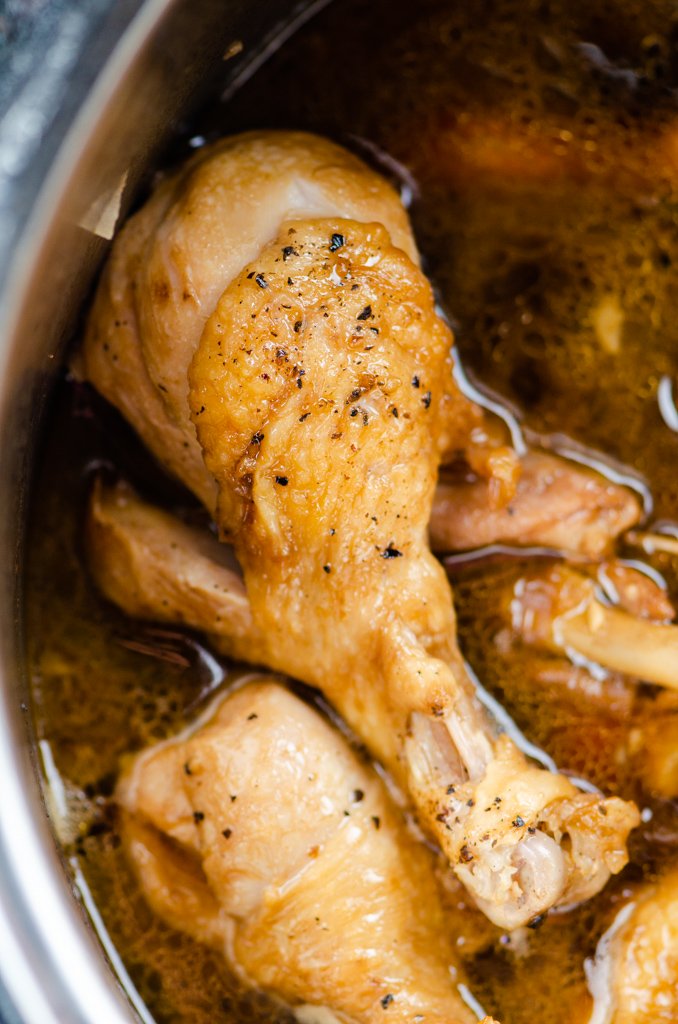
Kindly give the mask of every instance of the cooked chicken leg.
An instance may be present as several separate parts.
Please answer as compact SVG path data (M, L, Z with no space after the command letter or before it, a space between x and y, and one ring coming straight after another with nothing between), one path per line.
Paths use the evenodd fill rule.
M188 365L221 292L289 218L334 216L384 224L393 243L417 262L416 247L405 212L396 193L379 176L341 147L306 133L252 132L208 146L162 183L120 233L98 289L77 368L125 416L154 455L214 512L215 485L204 465L188 409ZM528 456L523 469L525 480L514 495L520 468L514 451L488 425L480 408L462 397L446 370L447 424L438 439L446 460L464 458L474 472L474 483L440 486L431 523L431 542L435 551L455 550L503 541L543 544L599 555L621 531L639 519L638 503L630 492L561 459Z
M624 839L636 812L612 800L604 823L589 812L597 802L578 794L564 777L533 769L505 737L495 741L475 701L455 644L454 618L448 584L425 541L440 454L462 449L478 411L453 386L450 368L451 335L434 310L430 288L406 250L413 251L404 213L385 184L337 148L305 136L246 136L221 145L163 186L127 229L95 308L84 357L156 451L214 509L223 537L232 537L243 570L259 660L323 688L352 726L409 789L423 820L489 917L510 928L555 904L585 898L625 861ZM207 468L196 462L199 449L186 418L186 364L199 341L193 365L192 412ZM272 207L252 198L252 180L261 180ZM327 206L341 208L342 218L319 219ZM290 209L308 219L287 222L274 234ZM134 390L143 378L149 403ZM269 166L268 178L253 173L259 165ZM483 451L481 461L506 466ZM387 225L364 223L370 213ZM228 245L220 238L227 223Z
M673 1024L678 1017L678 870L674 869L653 885L647 885L618 915L612 926L600 941L595 957L588 970L589 987L595 1004L588 1024Z
M514 629L525 641L556 651L561 650L631 677L674 689L678 689L678 626L666 622L664 616L673 611L664 594L651 581L637 573L635 614L623 609L623 592L617 607L603 601L593 579L564 565L557 565L543 574L518 581L511 600L511 618ZM659 622L650 614L643 613L643 602L637 597L639 591L645 599L645 605L660 608Z
M436 837L459 876L491 919L512 928L555 904L591 896L625 862L624 837L636 820L636 810L614 799L601 812L598 800L577 793L566 778L531 767L507 737L495 741L477 705L457 650L451 596L444 574L427 547L426 535L449 399L445 386L451 338L435 312L429 285L408 256L393 247L383 227L342 220L289 222L225 290L203 332L190 372L190 403L205 462L218 484L217 521L223 537L233 540L266 662L322 689L375 754L409 790L423 822Z
M257 641L255 657L323 688L351 724L409 789L421 816L480 905L493 920L512 928L557 902L585 898L624 863L623 838L635 817L619 800L610 802L603 822L596 800L579 795L565 778L532 768L504 736L495 742L475 702L455 646L453 609L443 572L425 547L426 520L437 466L436 423L442 415L441 390L434 389L448 358L449 336L434 312L427 284L404 254L391 246L383 229L346 222L294 224L257 259L258 271L247 268L226 292L206 329L195 366L193 403L200 437L219 482L221 527L234 537L245 577ZM338 236L342 256L326 256ZM558 843L565 830L570 838L568 853Z
M209 718L183 736L150 749L134 758L118 787L117 798L123 809L123 839L148 901L169 924L222 951L247 980L294 1006L301 1021L321 1019L317 1008L325 1007L354 1024L389 1021L429 1024L470 1024L475 1018L458 996L456 960L435 890L431 856L408 833L376 775L358 761L345 740L314 711L278 684L256 681L221 701Z

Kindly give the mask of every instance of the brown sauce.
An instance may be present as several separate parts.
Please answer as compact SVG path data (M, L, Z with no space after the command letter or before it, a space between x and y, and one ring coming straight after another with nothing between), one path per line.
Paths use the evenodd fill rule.
M655 503L650 519L678 519L678 438L659 415L658 390L662 377L678 379L678 13L670 0L452 3L434 0L395 4L381 0L341 0L320 13L225 104L218 102L201 113L176 145L176 158L186 153L188 137L212 137L254 127L294 127L323 132L366 154L387 153L402 165L416 189L410 210L426 268L455 327L460 354L467 371L522 411L524 426L536 435L557 433L613 457L643 477ZM28 652L38 739L46 741L65 790L68 812L57 826L67 857L77 859L109 932L141 997L158 1023L289 1019L264 997L244 991L220 959L154 920L125 865L109 800L121 756L176 731L221 679L195 638L129 621L99 598L88 578L80 545L84 501L93 467L111 465L168 506L191 504L140 455L128 430L87 391L65 383L57 397L34 497L27 590ZM508 632L504 595L533 562L500 557L452 569L462 649L478 675L528 737L566 769L607 791L638 800L647 820L632 837L630 866L596 898L573 912L550 915L540 928L512 940L468 913L461 948L475 997L505 1024L573 1024L589 1017L583 962L636 884L678 858L678 815L675 803L653 799L643 790L630 737L636 726L678 706L653 688L625 685L582 702ZM658 553L645 558L665 577L673 600L678 599L678 558ZM242 669L221 666L226 686Z

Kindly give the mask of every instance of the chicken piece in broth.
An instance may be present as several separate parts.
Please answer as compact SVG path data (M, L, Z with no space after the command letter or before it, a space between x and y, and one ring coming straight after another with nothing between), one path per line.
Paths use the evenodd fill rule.
M520 462L520 473L515 492L508 501L498 506L491 501L492 480L475 477L458 479L444 471L436 492L430 524L432 546L438 550L461 550L499 543L542 546L595 558L605 554L615 538L637 522L640 514L639 502L631 491L606 479L597 473L552 454L538 451L529 451Z
M632 678L678 690L678 626L666 620L673 617L673 609L663 590L644 575L634 570L612 566L612 575L600 577L607 582L608 595L602 593L594 578L566 565L556 564L544 572L519 579L507 601L513 629L526 642L556 652L561 651ZM613 595L617 603L613 605L608 594Z
M626 862L625 837L637 820L633 807L613 798L597 816L598 800L578 792L566 777L529 766L521 752L505 736L498 739L476 700L455 642L455 616L444 571L429 552L427 536L440 459L472 443L480 412L458 390L451 373L452 335L436 311L430 286L417 264L406 216L394 192L375 174L333 144L304 135L253 134L220 143L163 185L122 234L96 300L83 353L85 373L117 403L155 452L214 512L223 539L232 539L243 572L253 641L244 656L321 688L355 731L408 791L424 824L489 919L511 929L554 907L590 897ZM472 463L494 468L510 491L511 453L489 452L487 431ZM181 585L171 581L172 569L183 569L169 552L163 569L177 611L182 611ZM250 621L243 607L235 655L241 656Z
M161 182L145 205L120 232L99 286L75 369L123 414L158 460L214 513L215 484L205 468L188 409L188 367L204 327L225 287L279 230L285 219L333 216L383 224L393 244L418 263L418 254L406 213L394 189L353 155L327 140L302 132L250 132L203 149L177 173ZM490 427L481 409L462 396L448 373L446 384L448 422L440 439L444 461L465 459L479 479L476 485L455 490L443 486L435 499L430 538L435 550L456 550L509 539L516 543L558 544L590 554L605 550L613 538L639 518L638 504L629 492L592 474L586 476L563 459L530 471L516 494L514 490L524 469L510 445ZM565 512L576 533L556 526L563 517L563 477L570 481ZM511 512L501 512L512 499ZM535 515L534 496L541 503ZM594 523L591 511L601 513Z
M205 468L189 414L187 370L205 324L225 287L277 232L282 221L295 216L314 217L334 215L382 222L396 244L416 259L416 249L405 212L393 188L349 152L326 140L303 133L283 132L251 133L225 140L196 154L178 173L163 180L140 211L127 224L118 236L95 299L77 369L125 416L154 455L213 511L216 486Z
M594 1009L587 1024L672 1024L678 1018L678 869L674 868L654 884L646 884L630 903L626 904L599 943L594 960L587 965L589 987L594 999Z
M331 1009L336 1019L358 1023L388 1020L426 1024L470 1024L476 1017L460 999L453 943L438 901L430 853L409 834L376 774L360 762L346 741L315 711L274 681L257 681L222 699L207 717L182 736L146 750L132 760L118 785L124 843L144 892L153 909L172 926L223 952L246 980L295 1007L300 1021L324 1020L318 1008Z
M578 793L565 777L531 767L508 737L495 738L476 702L456 645L454 611L445 573L428 548L427 529L447 417L450 336L435 310L430 285L405 253L393 247L383 227L342 220L290 221L225 290L205 328L190 369L190 403L205 462L218 484L217 522L223 536L233 540L256 625L264 640L257 654L269 665L321 688L373 752L409 792L422 819L481 908L498 924L514 928L554 905L588 898L625 864L624 837L637 820L636 809L612 798L601 812L597 799Z

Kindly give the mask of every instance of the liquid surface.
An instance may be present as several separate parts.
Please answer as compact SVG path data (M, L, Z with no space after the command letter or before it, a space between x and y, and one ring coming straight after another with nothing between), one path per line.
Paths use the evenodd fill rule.
M426 269L454 326L466 370L521 411L525 429L535 435L559 435L607 454L643 476L655 504L649 520L678 520L678 435L671 427L671 387L678 388L678 109L678 8L668 0L457 4L432 0L397 5L380 0L344 0L327 8L291 40L226 104L217 101L194 120L169 159L182 159L193 140L259 127L308 128L343 142L402 181ZM127 429L87 391L64 384L55 406L34 501L27 590L28 642L36 726L47 771L53 763L65 792L52 789L53 815L68 857L76 858L131 977L158 1023L289 1019L285 1011L242 989L221 960L153 919L124 863L109 802L121 757L178 730L216 687L238 678L238 666L219 666L193 637L128 621L99 598L87 576L80 541L85 498L94 470L113 466L155 500L184 508L188 501L147 462ZM506 603L512 584L536 562L497 557L452 568L462 648L481 681L499 698L529 739L545 749L561 767L607 791L638 800L646 820L631 840L632 863L600 896L575 912L558 914L511 940L471 913L463 915L459 946L475 997L505 1024L586 1022L591 1008L582 964L638 883L678 858L678 814L675 804L650 799L638 774L643 725L678 709L667 694L614 681L583 700L572 696L556 663L518 647L509 630ZM674 554L644 556L666 578L673 601L678 600L678 560Z

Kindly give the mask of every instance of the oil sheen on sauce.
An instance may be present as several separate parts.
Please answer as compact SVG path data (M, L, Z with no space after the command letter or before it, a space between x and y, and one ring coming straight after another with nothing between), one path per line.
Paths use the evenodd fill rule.
M228 100L207 106L177 141L168 161L181 158L195 141L256 127L308 128L343 141L400 181L428 272L454 328L466 372L520 411L525 427L537 435L560 435L619 460L643 478L653 497L652 520L678 519L678 417L670 399L678 384L678 133L678 13L669 0L495 2L341 0L315 17ZM287 1020L289 1015L264 997L244 990L219 958L159 923L148 910L124 862L109 799L122 756L179 729L216 687L239 678L240 666L218 664L195 637L130 621L100 600L87 575L80 540L85 496L94 470L118 469L160 502L201 515L141 454L127 428L88 391L65 381L56 398L34 495L27 590L28 646L36 723L57 831L72 865L76 863L136 989L158 1023ZM559 673L512 641L505 613L505 594L531 564L530 559L494 558L452 568L462 647L475 672L527 736L568 770L605 790L638 800L646 819L631 842L631 864L595 900L572 912L550 915L541 927L510 938L469 912L460 914L459 950L477 1000L506 1024L585 1024L591 1009L583 963L638 883L678 857L678 815L674 804L649 798L638 779L638 725L678 711L677 702L649 687L602 686L575 700ZM658 552L648 557L678 599L677 556Z

